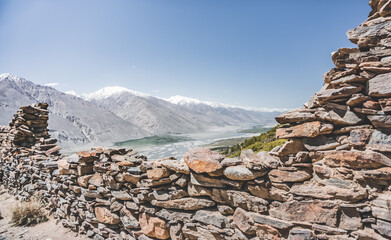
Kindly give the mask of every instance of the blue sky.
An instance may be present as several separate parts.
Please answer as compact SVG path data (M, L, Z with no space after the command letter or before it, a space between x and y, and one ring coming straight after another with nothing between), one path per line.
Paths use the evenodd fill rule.
M54 87L62 91L74 90L79 93L88 93L106 86L118 85L134 90L162 97L179 95L212 101L251 107L292 108L300 106L323 85L322 74L333 67L330 53L341 47L353 47L346 37L346 31L357 26L366 19L369 12L368 0L329 0L325 1L303 0L276 0L272 1L250 0L161 0L82 0L0 0L0 73L9 72L40 84L59 83Z

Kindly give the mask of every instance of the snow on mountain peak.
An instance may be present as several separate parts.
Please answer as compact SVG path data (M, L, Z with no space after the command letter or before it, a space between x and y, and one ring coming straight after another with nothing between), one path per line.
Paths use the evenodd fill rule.
M236 106L232 106L224 104L208 101L203 101L193 98L186 97L178 95L176 95L164 100L177 105L185 105L198 104L196 105L203 104L208 105L215 108L222 107L229 108L233 108Z
M194 105L192 104L198 105L202 104L207 105L214 108L229 108L233 109L234 108L238 108L250 111L261 112L285 112L290 110L292 109L286 108L256 108L239 106L220 103L209 101L203 101L193 98L186 97L178 95L165 99L163 99L171 103L178 105Z
M87 94L84 96L85 100L89 101L95 99L95 100L106 99L112 96L123 93L123 92L127 92L140 97L149 97L150 95L131 90L124 87L116 86L108 86L103 88L89 94Z
M10 73L4 73L0 74L0 81L7 79L13 81L26 81L25 79Z
M167 99L166 100L174 104L180 105L189 104L200 104L203 102L197 99L182 96L178 95L175 95L177 96L173 96Z

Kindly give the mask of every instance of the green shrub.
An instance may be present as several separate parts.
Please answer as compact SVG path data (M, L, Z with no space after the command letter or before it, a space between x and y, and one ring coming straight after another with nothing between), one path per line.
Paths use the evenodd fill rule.
M226 151L223 153L229 157L236 157L240 156L242 148L243 149L251 149L256 153L262 151L270 151L277 146L283 145L287 140L283 139L276 139L275 135L276 131L276 129L281 126L277 124L277 126L271 129L267 132L262 134L261 135L252 137L246 140L242 143L234 146L226 150Z

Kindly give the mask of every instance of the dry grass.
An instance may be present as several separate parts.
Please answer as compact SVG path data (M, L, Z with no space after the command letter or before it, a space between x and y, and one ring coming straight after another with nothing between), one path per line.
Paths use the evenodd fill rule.
M43 203L39 198L33 197L30 201L26 202L19 203L16 207L12 209L12 214L11 223L18 226L28 226L36 224L47 221L48 219L47 214L44 208L44 204Z

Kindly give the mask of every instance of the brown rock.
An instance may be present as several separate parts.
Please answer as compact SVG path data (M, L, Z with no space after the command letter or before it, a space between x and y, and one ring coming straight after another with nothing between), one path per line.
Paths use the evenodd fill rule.
M360 214L357 210L356 208L341 208L341 214L340 219L339 228L346 230L351 231L357 230L362 228L362 226Z
M312 223L312 229L316 232L325 233L323 234L330 235L342 235L347 234L347 231L339 228L332 227L319 224L314 223L313 225Z
M197 221L201 222L207 225L213 225L219 228L223 229L228 223L228 218L222 215L220 212L207 210L198 210L194 216L193 219Z
M372 109L378 110L381 109L379 102L374 101L370 100L365 102L362 104L362 107Z
M373 229L369 228L365 228L354 232L352 232L352 235L356 237L357 239L362 240L386 240L386 238L382 237L380 234L376 233Z
M315 111L311 109L303 108L299 108L289 112L281 114L281 115L275 118L278 123L283 124L287 123L291 123L304 122L317 120L314 113Z
M211 207L215 205L215 202L212 201L207 199L201 198L181 198L183 199L178 199L166 201L161 201L153 200L152 199L151 204L155 206L160 207L172 209L192 210L196 210L204 208Z
M280 163L279 159L275 157L264 151L260 152L257 154L254 153L253 150L249 149L245 149L241 151L240 159L242 159L244 165L248 168L256 170L260 170L262 171L266 169L273 168L275 168L280 165Z
M353 94L351 98L348 100L346 104L349 106L353 107L361 105L362 103L370 99L371 98L360 93L358 94Z
M102 223L109 224L118 224L120 221L120 219L118 215L110 212L110 210L104 207L96 207L95 210L95 215L98 221Z
M88 175L84 176L78 177L77 183L78 181L79 186L87 188L85 187L88 187L88 183L89 179L94 175Z
M193 197L200 196L211 196L211 189L209 188L204 187L197 185L195 185L190 183L189 182L187 191L189 195L189 196Z
M226 184L222 181L219 179L213 178L206 175L191 173L190 176L190 180L191 184L200 186L209 187L222 188L226 187Z
M209 173L213 172L222 168L220 162L224 157L220 154L204 148L199 148L190 151L184 155L184 160L188 167L194 171L198 173Z
M164 167L175 172L187 174L191 173L190 172L189 167L187 166L185 162L177 160L166 159L164 160L158 160L153 163L155 167Z
M306 137L315 137L319 135L331 133L333 129L333 125L324 123L317 121L313 122L307 122L299 125L288 127L282 127L277 129L276 132L276 137L281 138L285 138Z
M263 239L268 240L279 240L281 239L281 235L278 230L268 225L256 224L256 236Z
M123 191L112 191L111 193L113 197L115 197L117 199L126 201L127 200L131 200L133 199L127 192Z
M282 230L287 230L293 227L294 226L292 223L275 218L268 216L255 213L250 213L250 215L254 221L256 223L268 225L274 228Z
M353 95L354 94L359 93L362 89L362 87L361 86L357 86L351 85L352 86L340 87L342 88L327 89L319 91L316 95L317 100L321 103L323 103L329 100L335 99L338 98L349 97Z
M232 215L234 212L234 210L230 207L226 205L218 205L217 207L219 212L224 215Z
M79 157L79 163L92 162L96 160L98 160L98 155L96 151L80 151L82 152L77 152L77 154Z
M242 164L242 160L237 157L233 157L235 158L225 158L221 161L221 165L224 167L226 167L240 165Z
M93 172L93 165L89 164L79 164L77 167L77 173L80 177L81 176L89 174L92 174Z
M338 186L328 185L321 185L312 181L310 181L303 184L294 184L291 189L290 192L296 195L315 198L328 200L328 199L332 200L333 199L339 199L351 202L355 202L359 201L368 197L367 190L363 188L359 185L353 182L351 182L349 186L344 186L340 183Z
M323 121L330 122L335 125L357 125L363 122L363 118L352 111L349 110L346 106L337 104L333 104L329 103L326 107L327 109L317 111L315 114L319 120Z
M375 127L376 128L391 128L391 115L370 115L372 116L368 116L368 118Z
M341 84L346 83L361 83L365 82L366 78L359 75L351 74L353 75L350 75L336 79L330 82L333 85Z
M356 171L355 173L357 177L360 176L361 176L366 179L380 180L384 180L388 181L391 180L391 167L383 167L385 168L381 168L372 170ZM378 181L376 182L380 184L380 181Z
M281 183L286 182L301 182L306 180L312 177L311 173L308 172L310 171L303 170L299 170L295 168L289 169L291 168L278 168L280 169L275 169L269 172L269 177L270 181L275 182Z
M312 231L308 229L293 228L289 233L288 240L315 240L317 239L316 236L313 231Z
M325 163L330 166L335 167L348 167L354 169L369 168L369 169L373 168L377 168L383 166L391 166L391 159L384 155L380 153L374 152L369 150L365 151L361 151L351 150L352 151L341 150L339 151L333 150L324 152Z
M303 140L305 148L310 151L321 151L334 149L339 146L341 145L336 139L335 137L321 135L314 138L306 138Z
M279 156L286 156L292 154L296 154L301 151L304 150L305 150L303 143L304 142L300 139L293 139L288 141L284 144L282 146L277 152Z
M88 180L88 184L90 184L98 187L103 185L103 180L101 174L97 173L96 173Z
M335 227L337 222L337 217L338 207L335 202L321 201L292 201L288 202L285 202L280 205L276 207L272 207L269 212L272 217L288 221L305 222L314 223L325 224L329 226Z
M166 177L170 176L170 172L171 173L167 168L152 168L154 169L147 170L147 176L149 179L158 180L159 180Z
M239 207L238 208L237 207L233 216L233 221L238 228L243 232L247 234L254 234L255 232L255 228L253 227L255 223L250 214L243 209Z
M217 189L213 189L212 192L211 198L216 202L224 204L229 205L232 207L240 207L249 211L258 212L263 212L267 211L267 207L268 203L267 201L261 198L253 196L246 192L239 191L233 190Z
M169 228L167 226L165 221L159 218L151 216L151 215L145 213L141 213L139 219L140 225L141 227L141 231L147 236L159 239L166 239L170 238Z
M141 175L136 175L129 173L123 172L125 173L122 173L123 180L126 182L130 182L131 183L136 184L140 181L141 177Z
M350 133L349 141L351 145L356 146L364 146L368 141L373 131L372 129L355 129L357 130L352 130Z
M62 159L57 161L59 173L61 175L69 175L73 173L72 169L70 169L70 165L67 160L68 159Z
M364 129L371 129L374 127L371 125L360 125L358 126L354 126L344 127L333 131L333 134L342 134L351 133L349 132L353 130Z

